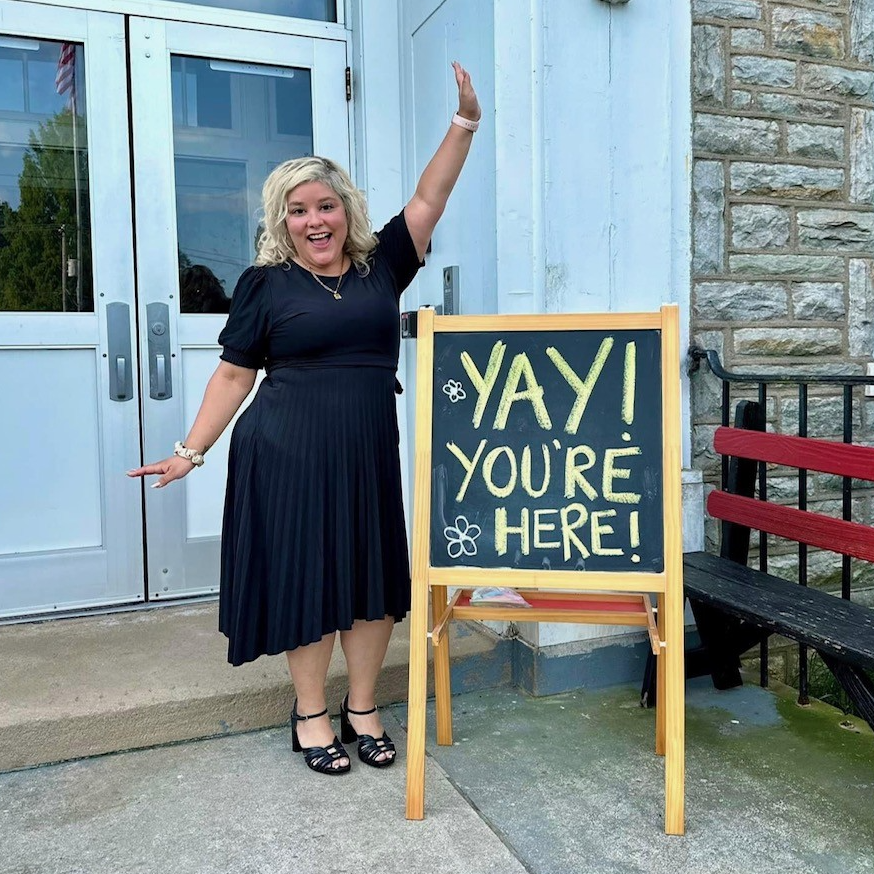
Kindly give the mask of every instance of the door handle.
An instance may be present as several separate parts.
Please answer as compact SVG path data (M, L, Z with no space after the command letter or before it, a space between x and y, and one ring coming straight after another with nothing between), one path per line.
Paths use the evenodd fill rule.
M109 372L109 392L110 400L118 402L128 401L133 398L132 374L126 364L131 358L131 341L129 311L128 303L114 302L106 305L107 332L108 346L107 356L110 363Z
M166 374L165 357L162 353L156 356L156 394L163 398L166 394Z
M116 377L117 385L124 386L126 382L126 359L122 356L117 356L116 361Z
M150 386L150 398L157 400L169 400L172 396L172 371L169 365L170 359L169 307L162 303L152 303L147 305L147 324Z

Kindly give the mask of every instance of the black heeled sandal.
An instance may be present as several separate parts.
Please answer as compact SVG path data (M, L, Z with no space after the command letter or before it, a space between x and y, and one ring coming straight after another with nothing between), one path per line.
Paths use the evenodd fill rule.
M350 765L348 761L345 765L335 767L333 763L342 758L349 759L348 753L335 735L331 744L326 747L313 747L303 748L299 741L297 729L297 722L318 718L327 714L327 708L317 714L301 715L297 714L297 701L296 699L291 713L292 735L292 747L294 752L302 752L306 763L309 768L319 773L330 774L343 774L350 771Z
M396 748L385 731L381 738L376 738L371 735L360 734L356 732L349 719L349 714L358 715L368 715L377 711L377 706L365 711L353 711L348 708L348 693L341 705L341 736L344 743L358 742L358 756L363 763L378 768L387 767L394 763L396 756ZM384 754L385 758L379 759L380 754Z

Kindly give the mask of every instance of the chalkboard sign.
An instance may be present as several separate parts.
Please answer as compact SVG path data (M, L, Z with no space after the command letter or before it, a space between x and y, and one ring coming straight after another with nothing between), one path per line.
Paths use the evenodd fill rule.
M432 405L430 566L455 567L663 572L661 338L659 330L543 330L442 333L434 334Z
M684 623L683 618L679 315L677 305L665 305L656 313L440 316L425 308L418 313L414 495L407 754L407 819L423 818L428 644L433 650L437 743L453 744L448 627L453 620L567 621L646 628L652 652L659 654L656 751L665 756L665 832L684 833ZM476 597L485 586L514 589L527 606L508 607Z

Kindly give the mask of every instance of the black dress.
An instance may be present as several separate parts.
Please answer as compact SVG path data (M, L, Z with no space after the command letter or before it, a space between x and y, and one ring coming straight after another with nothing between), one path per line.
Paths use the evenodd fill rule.
M222 538L219 628L229 639L228 660L235 665L318 641L327 633L351 628L354 619L404 618L410 606L410 577L402 500L395 388L399 349L399 298L420 265L402 212L381 230L368 275L360 276L354 266L344 275L338 301L305 270L293 263L244 271L234 293L228 321L219 338L224 361L251 369L266 368L266 374L251 405L241 414L232 432ZM333 288L338 279L321 277Z

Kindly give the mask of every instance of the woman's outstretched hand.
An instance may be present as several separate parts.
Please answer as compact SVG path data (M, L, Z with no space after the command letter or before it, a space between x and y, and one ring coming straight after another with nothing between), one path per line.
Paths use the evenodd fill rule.
M451 63L454 70L458 87L458 114L464 118L474 121L479 121L482 113L476 94L471 82L470 75L456 60Z
M127 475L132 478L150 475L160 475L160 479L152 484L151 488L161 488L173 481L183 478L195 467L194 463L187 459L174 455L157 463L146 465L137 469L127 471Z

